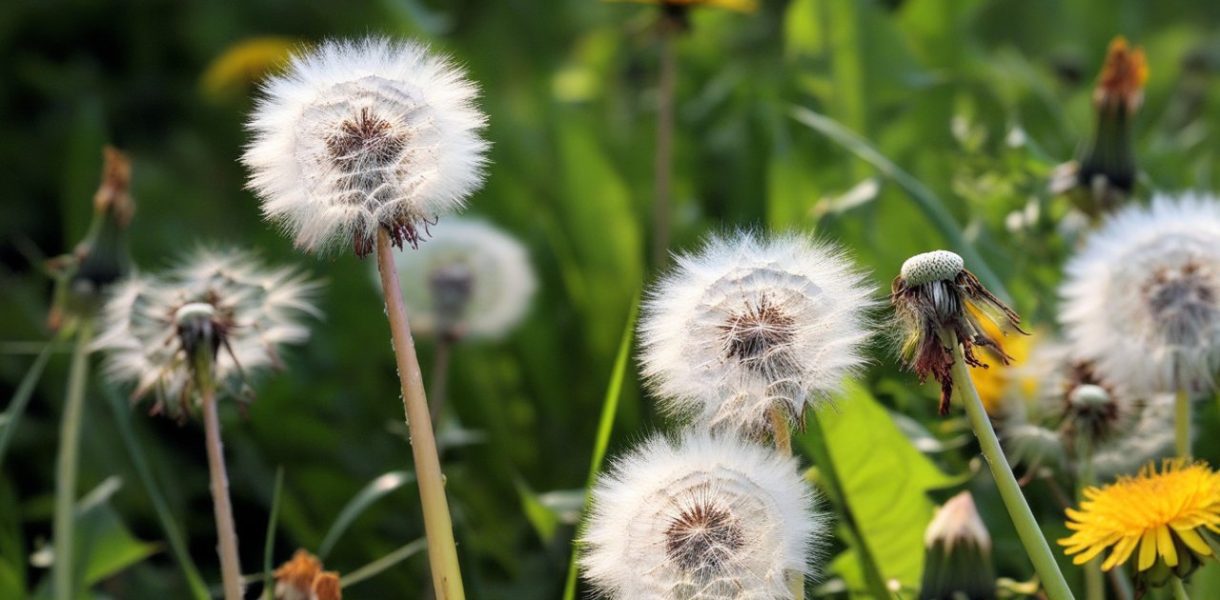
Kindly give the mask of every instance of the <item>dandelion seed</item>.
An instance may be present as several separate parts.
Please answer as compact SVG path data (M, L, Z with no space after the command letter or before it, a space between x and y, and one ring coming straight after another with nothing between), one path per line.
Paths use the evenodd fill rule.
M1101 488L1093 487L1085 489L1080 509L1067 509L1067 528L1075 533L1059 542L1077 565L1084 564L1109 550L1101 569L1110 570L1130 559L1141 580L1152 585L1162 585L1172 573L1180 578L1189 575L1204 559L1215 555L1216 534L1220 534L1220 476L1203 463L1192 463L1182 460L1166 460L1159 473L1153 465L1148 465L1135 477L1120 477L1117 482Z
M263 87L264 94L248 124L254 138L241 158L251 172L249 185L261 198L263 214L292 234L298 247L319 253L348 242L359 257L373 251L378 228L386 228L395 244L416 246L437 218L458 208L482 185L487 143L480 135L486 117L473 105L478 91L458 67L419 44L370 38L355 42L330 41L293 58L285 74L271 78Z
M457 338L499 338L518 324L527 312L536 286L536 278L526 249L520 242L503 231L486 222L457 218L438 225L431 240L416 252L402 253L395 257L405 301L412 316L411 327L416 333Z
M953 351L941 338L941 332L953 333L961 345L965 361L969 367L984 368L989 366L974 355L974 347L989 349L1003 365L1012 359L1003 349L998 339L989 334L982 322L987 319L997 326L1006 326L1024 334L1019 325L1020 317L982 285L974 275L965 269L963 258L944 249L913 256L903 264L900 274L893 282L891 300L906 336L901 347L902 358L916 373L922 382L930 375L939 382L941 389L939 412L942 416L948 413L953 390L952 367L954 363Z
M736 599L775 599L788 593L788 577L814 575L810 559L824 532L824 523L813 511L812 491L799 476L794 459L782 459L766 449L730 437L718 438L699 432L675 442L658 436L619 460L593 489L593 509L583 540L587 547L580 560L585 576L608 598L681 598L689 600Z
M870 335L865 313L874 304L864 278L838 249L794 234L766 239L750 232L712 237L698 253L677 257L677 267L648 293L640 326L642 371L670 413L697 417L713 426L756 432L769 430L768 411L776 406L800 423L807 405L825 401L839 386L843 378L857 371L865 362L860 349Z
M106 369L110 378L135 383L134 397L155 395L154 413L165 409L180 418L189 407L194 386L192 361L198 354L198 344L207 342L206 354L212 362L211 375L220 388L239 398L245 396L247 379L262 370L279 365L277 346L305 342L309 330L299 322L302 315L319 315L311 301L319 286L293 268L266 269L247 253L232 251L198 251L175 268L159 276L135 276L120 284L103 311L103 327L92 347L107 353Z
M1149 208L1132 207L1119 212L1102 227L1068 263L1066 280L1060 289L1061 301L1060 321L1075 352L1093 364L1101 376L1136 394L1151 394L1181 389L1196 393L1214 388L1220 364L1220 242L1220 204L1212 197L1186 196L1180 198L1156 197Z

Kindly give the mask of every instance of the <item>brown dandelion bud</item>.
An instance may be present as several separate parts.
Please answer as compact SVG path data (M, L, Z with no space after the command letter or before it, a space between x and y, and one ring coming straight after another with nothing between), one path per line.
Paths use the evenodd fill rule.
M987 319L998 325L1004 324L1020 333L1028 334L1019 328L1020 317L997 297L987 290L977 278L965 268L963 259L955 253L939 250L914 256L906 261L892 286L891 302L905 330L905 337L901 349L901 356L923 383L929 375L939 382L941 389L939 412L942 416L948 413L953 390L952 369L954 362L953 347L946 345L954 340L961 345L965 362L972 367L988 367L974 353L974 347L986 347L1005 365L1010 360L997 339L988 333L982 322Z

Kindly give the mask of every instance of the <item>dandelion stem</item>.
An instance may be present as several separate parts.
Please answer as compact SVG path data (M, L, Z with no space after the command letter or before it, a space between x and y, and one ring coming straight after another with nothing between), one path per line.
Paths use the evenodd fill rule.
M677 77L677 60L674 35L677 26L664 17L659 27L660 49L660 66L657 91L657 122L655 146L655 192L653 222L653 244L652 261L655 268L664 267L668 254L671 217L671 190L675 94Z
M1183 580L1177 576L1173 576L1171 579L1171 587L1175 600L1189 600L1189 596L1186 591L1184 585Z
M217 402L209 368L208 372L197 373L200 389L211 490L218 538L218 551L220 558L225 600L239 600L243 597L242 576L238 551L236 529L229 494L229 487L222 443Z
M1178 389L1175 399L1175 431L1176 453L1179 458L1191 459L1191 406L1189 394L1185 389Z
M417 355L409 327L405 304L393 259L390 236L383 227L378 233L377 248L378 265L395 354L424 518L424 524L434 588L440 600L462 600L464 594L452 526L436 444Z
M941 335L943 343L947 343L954 353L952 372L955 387L966 408L969 420L1013 524L1050 600L1066 600L1074 598L1010 468L985 410L968 372L956 334L944 330Z
M80 320L70 366L67 393L61 425L56 476L56 489L53 528L54 560L52 578L54 597L58 600L66 600L75 597L74 576L74 511L79 461L80 437L89 364L88 357L93 328L92 318L85 317Z

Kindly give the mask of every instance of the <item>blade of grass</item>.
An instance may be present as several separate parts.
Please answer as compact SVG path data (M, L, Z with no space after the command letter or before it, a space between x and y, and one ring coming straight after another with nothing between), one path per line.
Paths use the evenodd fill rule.
M1006 300L1011 300L1005 286L972 243L964 234L962 228L940 198L934 192L913 176L902 169L874 148L862 137L830 118L803 107L792 108L791 114L797 121L826 136L875 168L883 175L893 180L907 193L932 224L965 260L967 265L985 284L991 291Z
M8 405L8 409L3 414L3 427L0 431L0 466L2 466L8 444L22 417L39 379L52 352L53 345L48 343L43 345L42 349L22 380Z
M274 541L278 523L278 515L283 482L283 466L277 468L276 477L266 535L264 547L263 576L263 590L262 597L267 600L271 600L273 591L272 589Z
M175 519L154 477L135 435L131 422L130 410L126 401L110 386L101 386L113 412L120 436L132 460L137 474L153 506L176 561L183 572L192 596L197 600L209 600L211 595L188 551Z
M633 300L623 333L610 380L604 399L586 487L584 505L587 506L591 489L600 471L612 431L629 359L640 298L638 292ZM576 542L580 537L583 522L577 526L577 534L574 538L572 552L563 596L564 600L575 600L578 567L577 562L579 551Z
M372 577L403 561L426 548L426 538L419 538L372 562L351 572L347 575L341 578L341 587L345 589Z
M355 519L379 499L393 491L415 480L414 474L406 471L392 471L384 474L374 479L368 484L347 503L341 511L323 539L318 550L318 557L324 561L341 536Z

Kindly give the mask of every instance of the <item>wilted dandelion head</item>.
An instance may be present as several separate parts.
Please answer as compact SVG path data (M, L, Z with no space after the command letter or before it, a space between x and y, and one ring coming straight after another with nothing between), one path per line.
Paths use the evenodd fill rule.
M397 254L395 260L405 299L412 316L411 328L418 333L456 338L497 338L508 332L525 316L536 288L536 279L527 250L519 240L487 222L459 218L446 221L433 229L434 237L415 252Z
M1199 391L1213 387L1220 364L1220 242L1220 204L1212 197L1187 196L1175 199L1158 196L1149 208L1130 207L1118 213L1088 240L1082 250L1068 262L1066 279L1060 290L1062 304L1060 316L1066 335L1079 355L1093 363L1101 376L1136 393L1182 390Z
M983 320L991 320L995 331L1005 326L1023 333L1019 328L1020 317L982 285L978 279L966 269L962 258L953 252L938 250L914 256L905 261L892 286L891 302L896 312L904 337L901 347L901 357L916 373L922 382L930 375L941 384L940 415L947 415L953 388L951 371L954 361L952 349L947 347L941 338L942 333L953 333L962 347L967 366L986 368L987 364L975 356L973 350L977 346L987 349L1004 365L1012 359L983 324Z
M104 309L102 329L93 347L106 353L106 371L112 379L135 383L134 397L155 394L154 412L167 408L177 416L189 403L194 384L194 361L203 355L210 363L210 378L222 389L242 398L247 377L258 371L278 365L277 347L281 344L305 342L310 331L299 321L304 314L319 314L311 301L319 285L293 268L266 268L250 255L239 251L197 251L176 267L157 276L140 275L121 283Z
M1110 549L1101 569L1109 570L1131 559L1133 569L1143 581L1155 585L1165 583L1171 572L1185 578L1205 557L1215 556L1213 548L1220 533L1220 476L1204 463L1190 463L1184 460L1164 461L1159 473L1154 465L1148 465L1135 477L1120 477L1115 483L1102 487L1087 487L1079 509L1067 509L1067 526L1074 534L1058 541L1077 565L1084 564Z
M640 325L642 370L670 412L697 416L714 426L757 431L769 428L768 410L776 405L796 420L802 418L805 405L820 401L839 388L841 380L864 364L860 348L869 336L865 312L873 305L865 278L838 249L795 234L767 239L742 231L733 235L711 237L699 252L677 257L677 267L649 291Z
M487 144L480 134L486 118L474 105L477 89L454 64L416 43L369 38L358 41L329 41L293 58L285 73L268 79L248 126L254 137L241 159L251 171L249 186L260 196L264 216L282 225L294 238L297 246L313 252L348 243L362 257L372 252L379 227L387 230L396 245L418 244L422 227L459 207L482 183Z
M789 577L813 575L810 559L825 526L815 512L812 491L798 473L795 461L733 437L717 437L695 432L675 442L658 436L617 461L594 487L592 513L582 541L586 546L580 560L584 575L605 597L618 599L655 598L698 600L725 599L774 599L784 595Z

